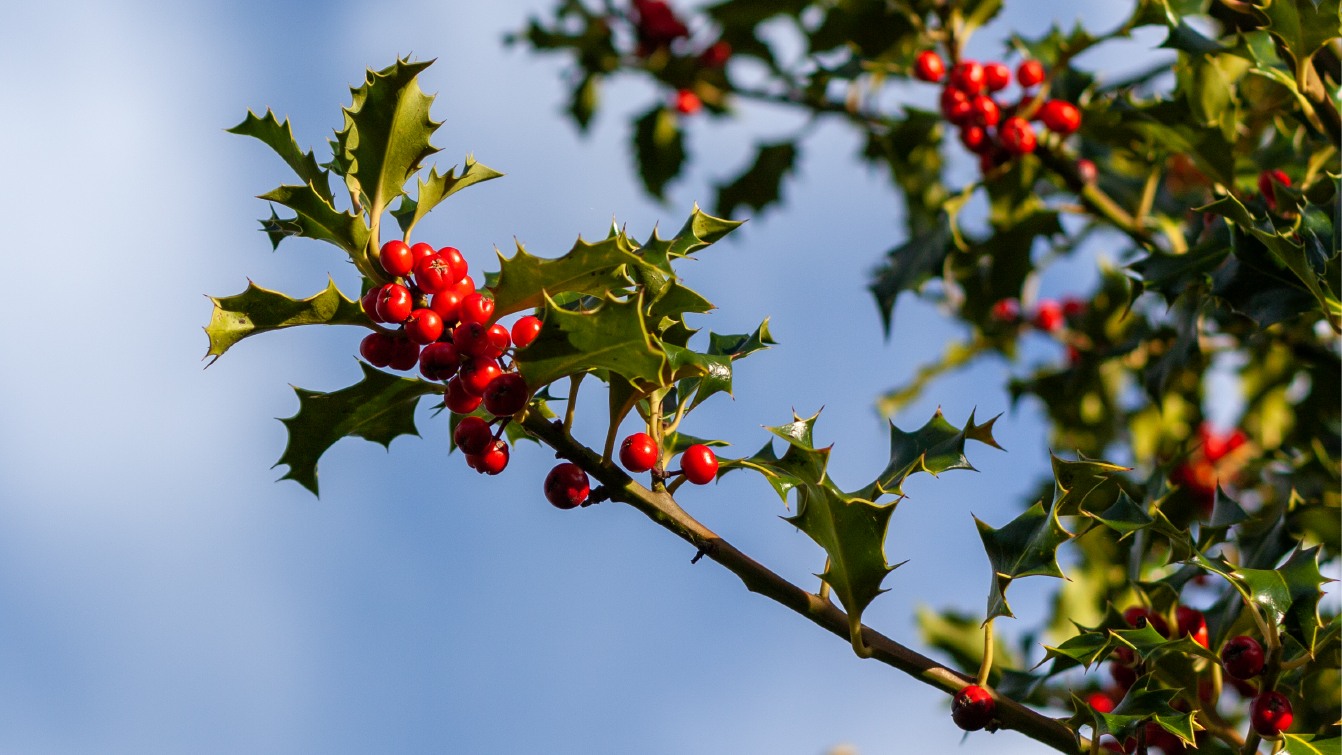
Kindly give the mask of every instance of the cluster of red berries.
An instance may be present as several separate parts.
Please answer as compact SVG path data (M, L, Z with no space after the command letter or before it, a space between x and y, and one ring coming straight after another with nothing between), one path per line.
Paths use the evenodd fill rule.
M558 465L551 470L544 483L544 492L547 499L555 507L566 510L578 507L586 502L590 493L588 476L578 465L566 462ZM661 474L663 479L681 474L691 483L699 485L707 484L715 478L719 467L718 460L711 449L701 444L694 444L681 453L681 470ZM621 445L619 455L620 462L629 472L640 473L655 469L660 458L660 452L654 439L646 433L635 433L625 438Z
M1034 327L1047 332L1056 332L1062 329L1067 321L1084 315L1086 311L1086 302L1074 297L1066 297L1059 301L1048 299L1042 299L1038 301L1032 314L1027 319ZM1008 325L1015 325L1024 322L1020 301L1015 298L1006 298L995 303L990 311L990 319Z
M943 118L960 127L960 141L970 151L980 155L981 167L984 173L1018 156L1033 152L1037 145L1037 136L1028 119L1032 117L1041 121L1048 130L1066 136L1078 130L1082 114L1074 104L1060 100L1046 100L1032 111L1034 97L1024 94L1016 104L1004 104L991 96L1011 85L1011 73L1007 66L999 62L983 64L972 60L960 60L947 75L943 59L935 52L928 50L917 55L913 74L922 81L939 83L946 79L940 101ZM1023 62L1017 67L1016 80L1023 92L1041 84L1046 78L1042 63L1032 59ZM1078 162L1078 171L1086 182L1094 181L1095 164L1083 160Z
M1197 504L1201 515L1205 517L1210 515L1214 506L1215 492L1218 482L1232 478L1238 464L1232 460L1224 461L1249 441L1243 430L1236 429L1224 434L1216 432L1210 424L1204 423L1199 429L1199 447L1190 457L1174 469L1170 476L1171 483L1187 491Z

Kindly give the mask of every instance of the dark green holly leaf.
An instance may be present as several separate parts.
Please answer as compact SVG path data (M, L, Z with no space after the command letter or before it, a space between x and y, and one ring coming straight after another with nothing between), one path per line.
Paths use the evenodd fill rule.
M1132 649L1137 657L1144 661L1153 660L1169 653L1174 652L1206 658L1215 662L1219 660L1216 654L1186 636L1173 640L1168 640L1148 623L1140 629L1127 629L1109 630L1119 643Z
M311 184L320 196L327 202L333 202L328 173L319 166L312 151L305 152L296 144L288 118L282 124L271 110L267 109L265 117L258 117L250 109L243 122L226 131L234 134L252 136L269 146L288 164L305 184Z
M1158 47L1177 50L1195 55L1202 56L1222 51L1224 48L1217 42L1206 37L1187 23L1186 19L1169 14L1166 19L1169 29L1167 39Z
M456 175L456 166L452 167L447 174L439 175L436 166L432 168L427 181L422 178L417 179L418 188L415 199L411 199L408 194L402 194L400 206L392 211L407 240L415 225L437 205L456 192L471 185L497 178L505 175L476 162L469 154L465 160L465 166L460 176Z
M209 325L205 328L210 344L206 357L215 357L211 364L229 348L242 339L252 335L288 327L313 324L371 326L371 322L363 312L359 302L346 298L337 288L333 281L329 279L327 288L314 296L301 300L294 300L281 293L261 288L250 282L243 294L227 297L210 297L214 307Z
M1179 690L1152 688L1153 678L1149 675L1138 680L1111 713L1102 713L1088 707L1093 720L1094 736L1099 737L1109 733L1122 743L1136 733L1138 727L1152 721L1192 746L1195 732L1202 729L1191 712L1179 712L1170 705Z
M1091 665L1105 661L1119 643L1112 633L1105 631L1093 631L1081 633L1066 640L1056 647L1045 645L1046 655L1039 665L1051 659L1065 658L1088 669ZM1056 673L1061 670L1056 663L1052 673Z
M294 222L297 218L287 220L280 218L276 213L272 204L270 218L260 220L262 231L266 233L272 244L272 250L277 249L282 240L287 237L300 234L301 230Z
M534 342L516 354L521 373L531 387L540 387L560 378L598 368L608 369L633 382L659 383L666 358L665 352L655 344L646 329L641 312L643 306L641 294L624 302L609 297L595 310L588 312L571 312L560 307L546 296L547 305L542 329Z
M620 234L590 245L580 237L568 253L556 259L544 259L530 255L519 242L514 257L506 258L499 254L500 272L492 289L496 317L542 306L545 296L555 297L564 293L576 293L599 297L612 290L618 291L629 286L630 282L620 269L639 262L632 252L636 249L626 235Z
M664 383L679 382L682 400L691 400L691 389L693 397L688 409L693 409L715 393L724 392L731 396L732 386L732 369L730 357L722 355L703 354L667 343L661 344L668 356L667 367L670 376L664 375Z
M601 76L589 73L581 78L572 90L568 111L578 125L580 131L586 132L591 119L599 105Z
M1056 486L1054 504L1059 516L1068 516L1080 513L1085 509L1093 511L1102 506L1106 508L1116 500L1119 490L1117 473L1129 470L1124 467L1103 461L1083 458L1077 461L1068 461L1052 455L1052 467Z
M1333 737L1328 739L1323 735L1285 733L1282 737L1286 755L1342 755L1342 738Z
M1057 548L1072 537L1057 520L1056 509L1046 510L1041 503L1037 503L1001 529L995 529L974 517L993 571L986 621L1002 615L1014 617L1005 598L1005 592L1013 580L1029 576L1047 576L1065 578L1057 563Z
M887 252L884 261L876 270L869 289L875 297L882 317L883 327L888 338L893 322L893 311L899 294L904 291L918 291L926 281L941 274L947 257L953 250L948 216L943 212L938 218L936 226Z
M1212 515L1209 521L1199 529L1198 548L1204 551L1213 545L1226 540L1230 527L1251 520L1250 515L1225 493L1222 487L1218 484L1215 489Z
M1049 32L1035 41L1013 34L1011 38L1011 46L1042 62L1048 68L1053 68L1060 59L1073 57L1098 41L1077 21L1069 35L1064 35L1056 24L1050 27Z
M422 380L402 378L386 373L360 362L364 377L358 384L330 393L324 393L295 388L300 404L299 413L282 421L287 427L289 438L285 451L276 465L288 465L289 469L281 479L294 479L315 494L318 495L317 466L319 458L332 445L345 436L360 437L389 447L391 441L401 435L418 435L413 415L420 396L442 392L442 387Z
M1126 126L1155 142L1171 152L1188 154L1204 174L1223 185L1234 185L1234 165L1233 144L1228 142L1220 129L1197 125L1184 99L1173 101L1160 101L1137 108L1120 100L1108 109ZM1102 129L1108 127L1098 121L1095 128ZM1122 138L1119 131L1115 131L1115 137Z
M1086 515L1120 533L1120 541L1137 531L1150 527L1154 520L1142 507L1138 505L1124 492L1120 490L1116 502L1101 513L1095 513L1083 511Z
M685 161L684 137L675 114L667 108L659 105L636 120L634 126L634 150L640 176L648 193L659 200L664 200L664 189L669 182L678 176Z
M745 172L730 183L716 185L717 197L715 212L720 217L730 217L737 208L743 205L748 206L757 214L767 207L780 201L782 180L793 171L797 154L796 144L792 142L759 145L754 163Z
M739 459L720 459L718 478L735 469L751 469L760 473L773 488L786 506L788 494L800 484L801 480L783 467L781 460L774 451L772 441L768 441L760 450L750 457Z
M1197 291L1189 291L1183 295L1171 310L1171 319L1175 328L1175 337L1168 344L1164 353L1160 358L1149 363L1144 376L1144 387L1153 401L1159 402L1171 380L1193 364L1201 355L1199 339L1199 317L1202 298Z
M678 432L672 432L663 437L665 450L669 450L672 455L681 453L693 445L702 445L710 447L725 447L731 445L727 442L719 440L709 440Z
M754 333L746 334L726 335L709 332L710 344L707 354L725 355L735 360L769 348L777 343L771 336L768 326L769 321L767 317Z
M294 235L326 241L342 248L353 258L358 259L363 253L371 233L363 218L352 213L337 211L329 201L321 197L315 188L311 184L302 186L285 185L259 197L285 206L297 213L296 219L282 221L286 230L292 229Z
M1266 328L1279 322L1283 322L1314 309L1317 300L1295 281L1295 277L1288 271L1280 268L1269 259L1253 262L1244 261L1269 257L1264 246L1251 236L1247 238L1237 230L1233 235L1237 238L1236 253L1227 258L1213 275L1213 294L1223 299L1234 311L1255 321L1260 328ZM1255 245L1262 253L1249 257L1245 255L1248 245Z
M997 416L981 425L975 425L973 411L964 428L957 428L949 423L939 409L922 428L910 433L901 430L890 421L890 457L886 468L872 483L855 494L873 500L884 494L903 495L902 483L910 474L925 470L934 476L952 469L973 469L964 452L966 441L971 439L1001 449L991 435Z
M659 296L650 306L648 316L654 320L659 320L663 317L673 317L687 313L706 313L716 308L699 294L674 279L670 279L662 289Z
M938 226L947 198L947 190L942 181L943 159L940 148L944 131L944 119L937 113L905 107L903 119L893 121L884 132L868 130L863 156L874 165L884 165L890 170L893 181L901 190L908 213L906 220L909 238L913 239L931 232Z
M1229 229L1218 222L1208 239L1182 254L1172 254L1157 248L1147 256L1131 264L1129 268L1140 275L1146 288L1161 293L1167 304L1172 304L1188 286L1202 281L1225 262L1231 251L1231 242Z
M1255 8L1269 19L1267 30L1281 41L1294 58L1298 71L1308 64L1315 53L1329 41L1342 35L1342 14L1338 0L1274 0L1265 7Z
M1320 545L1307 549L1296 549L1286 563L1276 571L1281 575L1290 595L1291 605L1287 611L1284 624L1288 634L1296 639L1309 652L1313 654L1322 624L1317 606L1322 596L1321 585L1333 581L1322 576L1319 569Z

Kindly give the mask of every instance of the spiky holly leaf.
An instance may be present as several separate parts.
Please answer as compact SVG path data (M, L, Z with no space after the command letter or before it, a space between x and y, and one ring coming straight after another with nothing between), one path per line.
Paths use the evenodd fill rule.
M265 116L257 116L249 109L243 122L232 128L225 130L229 133L251 136L271 147L294 171L305 184L311 184L320 196L327 202L333 201L329 180L329 174L319 166L312 151L304 152L297 144L292 132L290 122L287 118L281 123L268 107Z
M1209 521L1199 529L1198 549L1204 550L1227 539L1230 527L1251 520L1250 516L1239 504L1229 497L1218 483L1214 492L1214 500L1212 514Z
M1119 643L1133 650L1134 654L1143 661L1153 660L1169 653L1177 653L1206 658L1214 662L1218 661L1217 655L1187 636L1169 640L1148 623L1140 629L1118 629L1109 631L1117 641L1116 648Z
M707 313L715 308L706 298L674 279L669 279L661 289L656 299L650 304L648 316L655 321L665 317L674 317L688 313Z
M1169 704L1177 695L1179 690L1152 688L1153 679L1150 674L1138 680L1112 712L1106 713L1099 712L1080 699L1073 697L1077 712L1067 723L1074 729L1082 725L1091 725L1095 739L1110 734L1121 743L1136 734L1138 727L1153 722L1191 746L1196 732L1204 728L1195 721L1193 712L1178 712Z
M272 245L272 250L276 250L281 242L287 237L301 234L301 228L294 223L295 218L287 220L279 217L271 205L271 217L259 220L262 227L261 230L266 233Z
M725 447L731 445L727 441L705 439L682 433L674 432L666 435L663 439L665 450L669 450L672 455L678 454L694 445L702 445L710 447Z
M635 120L634 128L634 151L641 179L648 193L659 200L664 200L663 192L667 184L678 176L686 159L683 133L680 129L676 115L667 108L659 105Z
M889 336L893 322L893 311L899 294L904 291L917 291L926 281L942 273L947 256L954 251L949 216L944 212L939 214L935 226L910 238L902 244L886 252L884 262L875 270L873 281L867 286L875 298L881 315L885 335Z
M1267 17L1269 33L1278 38L1295 59L1297 78L1316 52L1329 41L1342 35L1342 14L1338 0L1275 0L1265 7L1255 7L1256 11Z
M1283 735L1284 750L1287 755L1342 755L1342 738L1326 738L1322 735L1287 733Z
M748 334L722 335L710 332L710 345L708 353L725 355L735 360L769 348L777 343L772 337L768 329L769 321L767 317L762 324L752 333Z
M690 216L674 236L668 239L661 238L655 226L649 240L638 250L638 255L644 262L667 275L675 275L671 264L674 260L687 257L712 245L747 221L734 221L715 217L702 212L696 202Z
M1116 638L1109 631L1092 631L1079 634L1064 641L1056 647L1045 645L1046 655L1039 665L1052 659L1065 658L1074 662L1066 666L1079 664L1087 668L1094 664L1106 660L1118 643ZM1055 664L1054 674L1058 671Z
M1120 541L1135 532L1150 526L1154 520L1142 507L1138 505L1124 492L1120 490L1118 500L1111 506L1100 513L1082 512L1089 517L1106 526L1120 533Z
M500 177L505 175L475 161L472 156L467 155L461 175L456 175L456 166L452 167L447 174L438 174L436 165L432 168L427 181L422 178L417 178L417 191L414 200L407 194L402 195L400 205L391 212L408 240L415 225L435 207L448 197L460 190L472 185Z
M1291 596L1291 606L1287 612L1284 624L1288 634L1296 639L1309 653L1314 651L1322 624L1318 610L1322 592L1319 588L1332 580L1322 576L1319 567L1320 545L1309 549L1297 549L1286 562L1277 570L1283 577Z
M750 457L739 459L720 459L718 478L735 469L752 469L760 473L773 488L786 506L789 493L803 482L800 479L783 468L780 460L773 448L772 441L768 441L760 450Z
M785 177L793 172L797 156L796 142L783 143L759 145L754 162L746 171L729 183L716 185L717 193L715 213L723 217L730 217L735 209L743 205L750 207L757 214L771 205L778 203L781 197L781 185Z
M667 385L678 382L693 380L697 389L691 408L717 392L731 393L732 370L730 358L724 355L703 354L664 342L662 346L668 356L662 382Z
M1001 529L995 529L975 517L975 521L993 571L993 576L985 622L999 616L1014 617L1005 598L1006 591L1013 580L1031 575L1066 578L1057 563L1057 548L1072 537L1057 521L1056 508L1046 509L1041 503L1037 503Z
M1051 455L1053 472L1056 486L1054 504L1059 516L1068 516L1080 513L1085 503L1087 509L1098 509L1101 504L1106 507L1116 500L1119 490L1117 473L1128 470L1128 468L1102 461L1083 458L1077 461L1068 461Z
M543 326L535 341L517 353L517 363L528 385L539 387L566 376L603 368L619 374L631 382L657 383L660 379L667 355L648 334L642 314L642 292L623 302L608 295L599 307L589 312L576 312L563 309L547 296Z
M340 247L356 259L362 254L371 233L363 218L352 213L337 211L329 200L323 199L312 184L301 186L284 185L258 197L282 205L296 212L297 218L283 221L285 229L292 229L294 235L325 241Z
M875 481L855 494L873 500L884 494L902 495L902 483L910 475L919 471L927 471L935 476L945 471L955 469L973 469L964 452L966 441L972 439L1000 449L991 433L996 417L981 425L975 425L973 411L964 428L957 428L949 423L938 408L935 415L921 428L913 432L904 432L890 421L890 456L887 466Z
M587 242L580 237L570 251L559 258L549 259L538 258L528 253L519 241L514 257L506 258L499 252L500 269L497 280L491 288L495 304L495 316L500 316L542 306L546 296L555 297L566 292L600 297L613 290L617 291L628 287L631 283L621 272L622 267L639 262L632 252L636 249L625 234L621 233L593 244Z
M347 298L340 292L332 280L328 279L328 287L314 296L301 300L294 300L281 293L262 288L251 282L242 294L228 297L210 297L214 307L210 323L205 328L210 344L206 357L215 357L211 364L229 348L243 338L260 333L294 326L314 324L371 326L371 322L358 302Z
M794 413L794 421L784 425L764 428L788 443L787 449L781 458L777 456L770 442L754 455L745 459L723 460L719 468L719 477L733 469L743 468L755 470L763 474L786 504L788 493L805 483L826 484L826 471L831 448L818 449L814 447L813 428L819 416L819 412L809 418L802 419Z
M285 451L275 466L288 465L289 469L280 479L293 479L318 496L317 466L320 456L331 446L345 436L360 437L389 447L390 441L401 435L419 435L413 417L420 396L442 392L442 387L425 381L394 376L360 362L364 377L358 384L327 394L294 387L301 406L293 417L282 419L290 435Z

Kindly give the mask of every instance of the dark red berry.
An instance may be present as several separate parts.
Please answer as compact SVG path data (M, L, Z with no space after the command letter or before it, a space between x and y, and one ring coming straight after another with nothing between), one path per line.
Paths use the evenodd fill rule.
M1027 121L1018 117L1013 117L1006 120L999 130L999 135L1002 145L1008 152L1018 155L1034 152L1037 142L1036 136L1032 127Z
M405 322L405 328L407 336L416 343L423 345L435 342L442 335L444 328L443 322L438 313L431 309L419 309L412 312Z
M461 381L462 388L472 395L483 397L485 390L491 382L502 374L497 361L489 357L476 356L461 365L456 379Z
M477 409L482 402L482 398L466 391L462 384L460 375L452 377L448 382L444 400L446 407L455 414L469 414Z
M511 416L522 410L526 405L529 398L529 391L525 381L519 373L505 373L496 377L487 385L483 395L485 409L497 417Z
M1176 618L1179 637L1188 636L1206 649L1209 644L1208 630L1204 615L1200 611L1181 605L1176 608Z
M386 368L390 363L396 351L395 341L392 337L379 333L374 333L365 337L360 344L360 354L370 364L379 368Z
M588 478L585 472L574 463L561 463L552 469L545 479L543 488L545 496L550 503L559 509L572 509L583 503L587 498L590 491Z
M1261 736L1269 738L1276 738L1289 727L1293 719L1292 707L1287 697L1278 691L1264 692L1253 698L1250 704L1250 720L1255 731Z
M482 454L487 450L494 440L492 430L489 424L482 418L473 416L468 416L461 419L453 433L453 442L467 454L476 455Z
M1030 59L1023 62L1018 66L1017 73L1017 82L1024 88L1029 88L1039 84L1045 79L1045 73L1042 64L1037 60Z
M480 469L479 465L482 458L478 455L465 454L464 457L466 463L469 468L475 470L479 473L483 473Z
M958 727L967 731L978 731L989 725L995 716L995 702L988 690L976 685L970 685L959 690L953 698L952 707L952 719Z
M507 443L502 440L498 440L493 442L487 450L479 456L476 466L477 471L492 476L499 474L507 467L510 457L510 451Z
M1261 172L1257 180L1257 185L1269 209L1276 210L1277 204L1275 193L1274 181L1285 186L1291 186L1290 178L1281 170L1275 169Z
M455 290L451 290L434 294L430 302L429 308L438 313L446 328L455 324L459 321L459 309L461 298Z
M1114 654L1119 662L1132 667L1136 660L1135 654L1132 648L1125 645L1119 645L1114 649Z
M1137 676L1134 670L1125 665L1110 662L1110 674L1116 685L1125 693L1137 681Z
M376 287L368 291L361 299L361 306L365 314L375 323L381 323L385 322L377 313L377 302L381 291L381 287Z
M410 314L413 308L412 296L407 288L398 284L386 284L380 291L376 306L379 317L386 323L399 323L405 320Z
M986 88L990 92L995 92L1004 89L1010 84L1011 74L1007 66L999 62L990 62L984 66L984 76Z
M1062 299L1061 303L1063 315L1068 318L1073 318L1078 317L1084 314L1086 310L1086 303L1078 298L1069 296Z
M960 62L952 69L949 81L950 85L970 95L977 95L983 91L985 83L984 67L974 60L966 60Z
M383 270L389 275L396 277L405 277L413 270L413 258L410 247L400 240L392 240L385 243L380 249L378 260Z
M436 294L445 291L452 287L458 280L453 278L454 272L452 265L439 255L435 254L420 261L415 267L415 282L425 293Z
M940 82L945 73L945 67L942 59L936 52L928 50L922 52L917 56L914 68L914 77L926 82Z
M496 358L500 356L508 349L511 344L511 338L508 329L497 323L489 326L486 336L489 346L486 355Z
M1158 613L1152 612L1140 606L1133 606L1124 611L1124 620L1132 627L1138 629L1143 628L1149 623L1161 634L1168 637L1169 633L1168 623ZM1036 320L1036 326L1048 330L1045 324L1040 324L1038 314ZM1040 302L1041 311L1048 300ZM1058 317L1063 316L1059 305L1058 310Z
M941 104L943 116L950 122L957 125L961 125L967 122L972 116L973 112L969 97L965 92L952 87L948 87L942 91Z
M691 483L699 485L706 484L714 479L718 470L719 463L711 449L704 445L694 444L684 451L681 457L681 468L687 478Z
M494 308L494 300L477 293L473 293L462 298L459 310L459 320L464 323L488 323L493 314Z
M1041 107L1039 113L1039 118L1049 130L1064 135L1072 134L1079 126L1081 122L1081 115L1079 109L1073 104L1058 100L1050 100Z
M1032 323L1039 329L1051 332L1061 329L1065 323L1061 305L1056 301L1045 299L1038 302Z
M1089 695L1086 699L1087 704L1096 711L1102 713L1108 713L1112 712L1115 706L1114 701L1105 692L1096 692Z
M704 51L699 57L700 64L708 68L721 68L725 66L730 58L732 51L731 45L724 40L719 40Z
M410 249L412 260L411 272L418 264L425 259L434 255L434 251L432 246L423 242L414 244Z
M447 380L457 373L459 365L459 353L454 345L450 343L434 343L425 347L420 354L419 364L421 373L427 380Z
M990 318L996 321L1010 324L1019 321L1020 315L1020 304L1018 300L1014 298L1007 298L998 301L993 306L990 312Z
M516 348L524 348L532 343L539 334L543 323L539 318L532 316L524 316L513 324L511 331L511 339Z
M998 124L1000 117L1000 110L998 104L988 96L981 95L973 98L971 104L973 111L973 122L983 127L992 127Z
M1231 677L1242 680L1247 680L1257 676L1262 673L1264 666L1264 653L1260 644L1251 637L1241 635L1233 638L1224 645L1220 653L1220 657L1226 673Z
M466 355L477 356L486 354L491 347L488 337L488 327L478 322L460 323L453 331L452 339L459 351Z
M655 466L659 455L657 446L654 440L647 433L634 433L626 438L621 445L619 456L621 464L629 471L635 473L645 472Z
M402 371L414 369L419 361L420 346L406 338L395 338L395 351L389 364L390 369Z
M699 112L702 108L702 102L699 96L695 92L686 89L682 89L677 91L674 102L677 110L681 113L687 115L693 115Z
M969 151L977 153L980 152L990 145L987 135L983 128L976 126L966 126L960 130L960 141Z
M1077 173L1083 183L1087 185L1092 185L1097 181L1098 175L1098 169L1094 162L1087 159L1079 159L1076 164Z

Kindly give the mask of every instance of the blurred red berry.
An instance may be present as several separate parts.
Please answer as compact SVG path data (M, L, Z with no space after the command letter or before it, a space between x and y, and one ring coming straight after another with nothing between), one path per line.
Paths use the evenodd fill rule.
M998 105L991 97L981 95L973 98L971 105L973 112L973 120L977 125L985 127L992 127L998 124L1000 117L1000 109Z
M1103 713L1109 713L1113 711L1115 705L1112 699L1104 692L1093 692L1086 699L1087 704L1098 712Z
M1004 89L1010 84L1011 76L1010 71L1007 66L999 62L991 62L984 65L984 76L986 88L990 92L995 92Z
M633 8L636 14L636 30L639 40L640 54L646 55L657 49L668 45L677 38L689 36L689 29L675 14L668 4L660 0L633 0Z
M973 111L968 95L960 90L952 87L948 87L943 90L940 101L943 115L949 122L958 125L964 124L972 117Z
M1079 126L1081 122L1081 115L1079 109L1073 104L1059 100L1051 100L1044 103L1039 112L1039 118L1049 130L1064 135L1072 134Z
M1044 80L1045 76L1044 68L1038 60L1031 59L1023 62L1017 67L1017 80L1021 87L1028 88L1038 85Z
M914 76L923 82L940 82L946 72L942 58L934 51L928 50L922 52L917 56L914 68Z
M1076 168L1078 175L1083 183L1087 185L1092 185L1097 181L1098 175L1097 167L1094 162L1087 159L1079 159L1076 164Z
M1242 635L1233 638L1224 645L1219 655L1227 675L1235 679L1246 680L1257 676L1262 673L1265 661L1264 652L1261 645L1254 638Z
M983 91L985 82L984 67L974 60L963 60L952 69L949 81L950 85L970 95L977 95Z
M1032 126L1022 118L1013 117L1006 120L999 130L999 134L1002 145L1007 151L1017 155L1025 154L1033 152L1037 143L1036 136Z
M1084 314L1086 310L1086 303L1075 297L1069 296L1063 298L1061 301L1063 315L1068 318L1078 317Z
M1179 637L1188 636L1206 649L1209 642L1208 631L1204 615L1200 611L1180 604L1176 609L1176 618Z
M987 135L983 128L976 126L966 126L960 130L960 141L969 151L978 153L990 145Z
M997 301L993 306L990 312L990 318L996 321L1006 323L1014 323L1018 321L1020 317L1020 304L1018 300L1014 298L1008 298Z
M1270 210L1277 210L1277 204L1273 182L1279 183L1285 186L1291 186L1291 179L1282 171L1277 169L1262 171L1257 180L1258 188Z
M719 40L704 51L699 58L700 64L709 68L720 68L724 67L730 58L732 51L731 45L724 40Z
M681 88L676 94L675 101L675 108L681 113L687 115L693 115L700 111L702 107L702 102L699 96L695 92Z
M1058 331L1063 327L1065 320L1061 304L1056 301L1048 299L1044 299L1039 301L1036 307L1032 322L1039 329L1050 332Z

